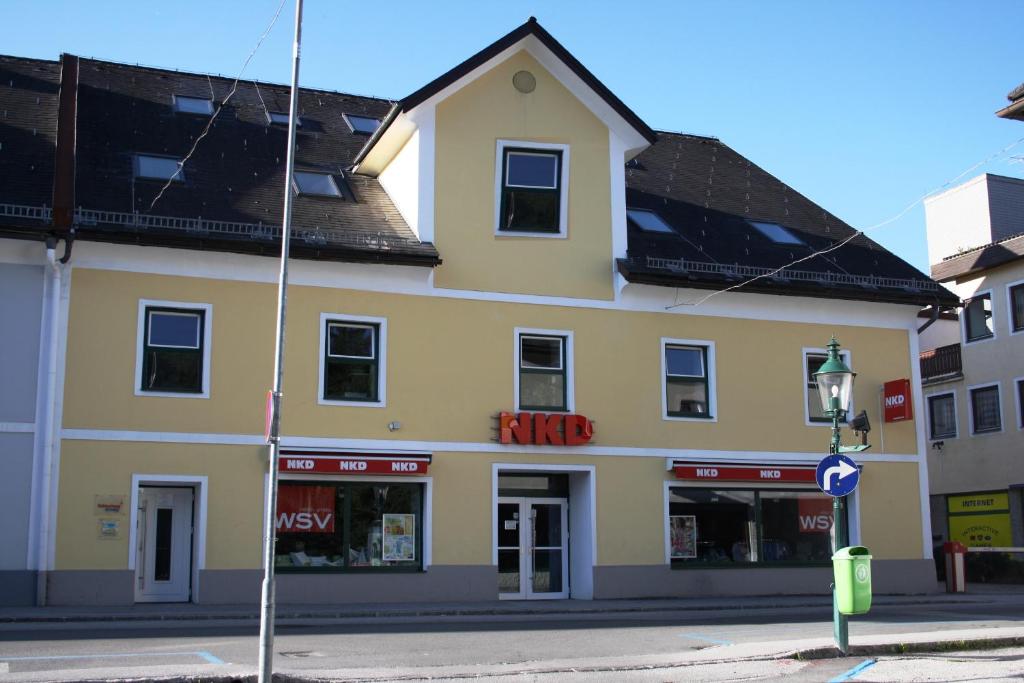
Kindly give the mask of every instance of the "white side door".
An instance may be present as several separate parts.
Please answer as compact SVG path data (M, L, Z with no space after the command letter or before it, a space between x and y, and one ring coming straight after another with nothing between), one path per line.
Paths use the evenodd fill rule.
M136 569L135 598L137 602L186 602L190 599L192 571L192 539L194 490L189 488L140 487L138 499L137 535L138 541Z
M498 501L498 512L496 536L497 542L499 593L499 599L550 599L569 598L568 532L567 527L567 501L563 499L520 498L502 497Z

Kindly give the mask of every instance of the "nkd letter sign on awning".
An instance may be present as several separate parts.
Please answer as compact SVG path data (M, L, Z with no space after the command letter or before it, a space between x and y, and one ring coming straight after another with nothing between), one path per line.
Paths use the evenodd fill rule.
M585 416L573 414L553 414L521 412L516 414L501 412L498 417L499 423L498 443L506 444L576 446L588 443L593 435L593 423Z

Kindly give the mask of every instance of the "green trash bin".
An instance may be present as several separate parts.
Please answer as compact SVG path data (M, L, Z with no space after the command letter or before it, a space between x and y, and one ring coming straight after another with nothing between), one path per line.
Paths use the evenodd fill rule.
M861 546L851 546L840 549L832 556L835 582L836 598L839 613L846 615L856 615L868 613L872 598L870 556L868 548Z

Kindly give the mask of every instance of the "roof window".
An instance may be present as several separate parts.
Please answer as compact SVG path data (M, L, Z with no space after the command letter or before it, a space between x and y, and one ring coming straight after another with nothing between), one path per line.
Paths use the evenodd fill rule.
M295 171L293 176L295 188L298 193L304 195L324 196L341 197L342 195L337 184L331 174L319 172L299 171Z
M213 104L211 100L202 98L174 95L173 100L175 111L180 113L195 114L209 116L213 114Z
M799 245L805 245L804 241L799 238L786 228L776 223L755 221L748 221L758 232L776 244Z
M269 111L269 109L266 113L269 124L280 125L288 125L289 121L289 112L283 112ZM296 116L296 126L301 127L302 125L302 120L300 116Z
M674 230L656 213L650 210L636 209L627 209L627 215L628 219L641 229L647 232L654 232L674 234Z
M135 158L135 177L145 179L170 180L177 182L185 182L184 173L182 167L182 162L179 158L137 154Z
M380 125L382 120L375 118L344 113L343 116L353 133L372 135Z

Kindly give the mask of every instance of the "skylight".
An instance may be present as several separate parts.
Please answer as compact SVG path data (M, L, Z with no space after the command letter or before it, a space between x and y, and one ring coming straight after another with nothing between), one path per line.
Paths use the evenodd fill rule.
M370 134L374 133L381 123L380 119L350 114L343 115L353 133Z
M180 170L182 161L177 158L146 155L139 154L135 156L135 177L140 178L164 180L173 180L177 182L184 182L184 171Z
M627 209L627 217L635 224L643 230L649 232L656 232L673 234L674 231L659 215L652 211L639 209Z
M288 125L289 121L289 114L285 112L266 111L266 112L269 123L273 124ZM301 127L302 125L302 121L301 117L297 117L296 126Z
M770 222L748 221L756 230L776 244L801 245L806 244L786 228L778 224Z
M211 100L207 99L175 95L174 94L173 99L175 112L204 115L208 116L213 114L213 105Z
M300 171L294 171L294 183L299 194L309 195L341 197L341 193L331 174L324 173Z

